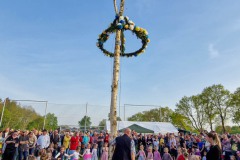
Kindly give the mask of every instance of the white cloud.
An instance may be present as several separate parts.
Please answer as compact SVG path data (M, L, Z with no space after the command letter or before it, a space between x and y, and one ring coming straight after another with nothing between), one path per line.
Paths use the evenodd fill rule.
M208 49L210 58L212 58L212 59L216 58L220 55L218 50L217 50L213 44L209 44Z

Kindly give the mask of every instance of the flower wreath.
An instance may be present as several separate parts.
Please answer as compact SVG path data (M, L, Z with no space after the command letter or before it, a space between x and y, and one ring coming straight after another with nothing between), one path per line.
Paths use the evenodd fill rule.
M117 30L121 30L121 42L116 42L120 44L120 56L124 57L128 57L137 56L142 53L144 52L147 47L147 45L150 41L149 36L148 38L148 33L146 30L135 25L133 21L129 20L129 18L127 17L119 16L117 15L114 21L110 24L109 28L108 28L102 32L99 36L97 44L98 48L107 56L112 57L114 57L114 53L110 52L105 49L104 48L104 44L108 39L111 33L113 33L117 31ZM142 47L138 50L134 52L128 53L124 53L125 51L125 44L124 31L127 30L131 30L137 37L138 38L142 40Z

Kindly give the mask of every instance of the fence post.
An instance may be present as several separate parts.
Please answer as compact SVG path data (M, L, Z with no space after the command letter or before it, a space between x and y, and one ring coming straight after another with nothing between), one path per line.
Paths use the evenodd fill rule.
M6 102L7 98L6 100L5 98L2 111L0 123L0 127L2 127L2 121L4 113Z
M45 129L46 121L46 117L48 104L48 101L46 101L45 113L44 120L43 129Z

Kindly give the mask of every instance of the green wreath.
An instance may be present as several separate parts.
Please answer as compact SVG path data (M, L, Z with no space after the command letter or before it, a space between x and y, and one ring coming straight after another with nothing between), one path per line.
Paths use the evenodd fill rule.
M114 57L115 54L106 50L104 47L104 44L108 39L110 35L110 34L114 33L118 30L121 30L121 42L117 42L120 44L120 56L124 57L128 57L137 56L142 53L144 52L147 47L147 45L150 41L147 30L137 26L127 17L120 16L116 16L115 20L111 23L109 27L100 34L98 39L97 46L105 55L110 57ZM142 47L136 51L134 52L129 53L125 53L125 44L124 31L127 31L125 30L129 30L133 32L137 37L138 38L142 40Z

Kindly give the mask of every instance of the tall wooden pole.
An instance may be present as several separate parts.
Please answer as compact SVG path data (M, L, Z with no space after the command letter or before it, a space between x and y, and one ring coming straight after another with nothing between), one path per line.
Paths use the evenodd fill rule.
M114 64L113 75L112 87L111 102L110 115L111 131L111 135L114 139L117 135L117 103L118 85L119 78L120 60L120 43L121 31L117 31L116 34L115 43L116 41L115 48Z
M121 36L121 30L117 30L116 35L115 42L114 61L113 76L112 87L111 98L110 117L110 125L111 135L111 139L115 139L113 138L117 137L117 103L118 85L119 78L120 64L120 54ZM121 0L121 2L120 11L118 15L121 16L123 15L124 5L124 1L126 0ZM109 152L109 159L113 158L112 157L112 147L110 147ZM116 0L114 0L114 5L115 11L117 11Z

